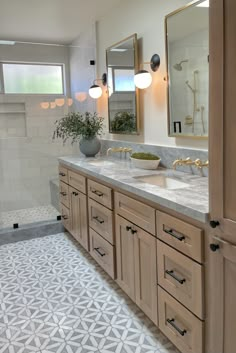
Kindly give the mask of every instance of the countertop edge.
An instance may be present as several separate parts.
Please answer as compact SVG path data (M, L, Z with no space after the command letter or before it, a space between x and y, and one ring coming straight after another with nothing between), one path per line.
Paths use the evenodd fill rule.
M139 196L147 200L155 203L159 205L170 209L183 215L198 221L205 224L208 220L209 216L209 212L205 213L206 212L201 212L195 209L191 209L190 207L186 207L173 201L163 198L157 195L152 194L148 192L122 182L123 181L116 180L112 178L96 172L97 171L92 171L80 165L77 165L71 162L67 161L62 157L59 157L58 160L60 163L65 165L71 168L82 172L89 176L98 178L102 183L102 181L106 182L112 186L116 186L125 191L132 192L134 196Z

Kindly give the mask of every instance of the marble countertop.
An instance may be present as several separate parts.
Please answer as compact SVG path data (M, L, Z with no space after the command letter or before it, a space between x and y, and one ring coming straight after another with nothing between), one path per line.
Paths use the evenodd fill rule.
M84 173L89 176L97 177L101 182L104 181L111 185L116 186L126 191L128 191L149 201L151 201L204 223L208 220L209 207L208 184L208 178L198 176L169 169L146 170L133 167L131 160L120 160L116 158L109 157L105 158L81 158L68 156L70 157L60 157L59 162ZM157 174L166 176L179 182L186 183L183 188L170 189L150 184L136 178L142 176L157 175Z

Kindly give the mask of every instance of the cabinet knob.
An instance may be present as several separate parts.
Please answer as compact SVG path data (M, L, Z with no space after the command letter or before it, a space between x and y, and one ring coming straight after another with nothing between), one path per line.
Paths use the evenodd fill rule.
M216 244L212 243L211 245L210 243L210 249L214 252L215 252L220 248L219 244Z
M220 225L219 221L212 220L211 222L210 220L210 226L213 228L215 228Z

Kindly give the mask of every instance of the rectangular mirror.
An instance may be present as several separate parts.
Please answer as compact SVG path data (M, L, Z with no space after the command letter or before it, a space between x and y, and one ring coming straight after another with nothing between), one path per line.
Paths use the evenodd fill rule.
M209 0L200 1L196 1L166 16L165 20L166 36L166 49L168 80L168 135L174 137L197 137L208 138L208 107L209 75Z
M113 45L106 50L106 56L108 80L108 105L109 127L109 132L119 134L138 134L139 130L139 112L138 91L134 84L134 75L137 70L138 66L137 39L137 34L135 34Z

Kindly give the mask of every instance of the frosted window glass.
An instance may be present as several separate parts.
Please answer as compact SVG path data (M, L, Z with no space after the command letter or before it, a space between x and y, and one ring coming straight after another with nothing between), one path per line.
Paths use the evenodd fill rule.
M114 69L115 90L116 92L135 91L134 76L134 70L132 69Z
M3 72L5 93L26 94L63 94L63 85L62 66L58 65L50 65L28 64L3 64Z

